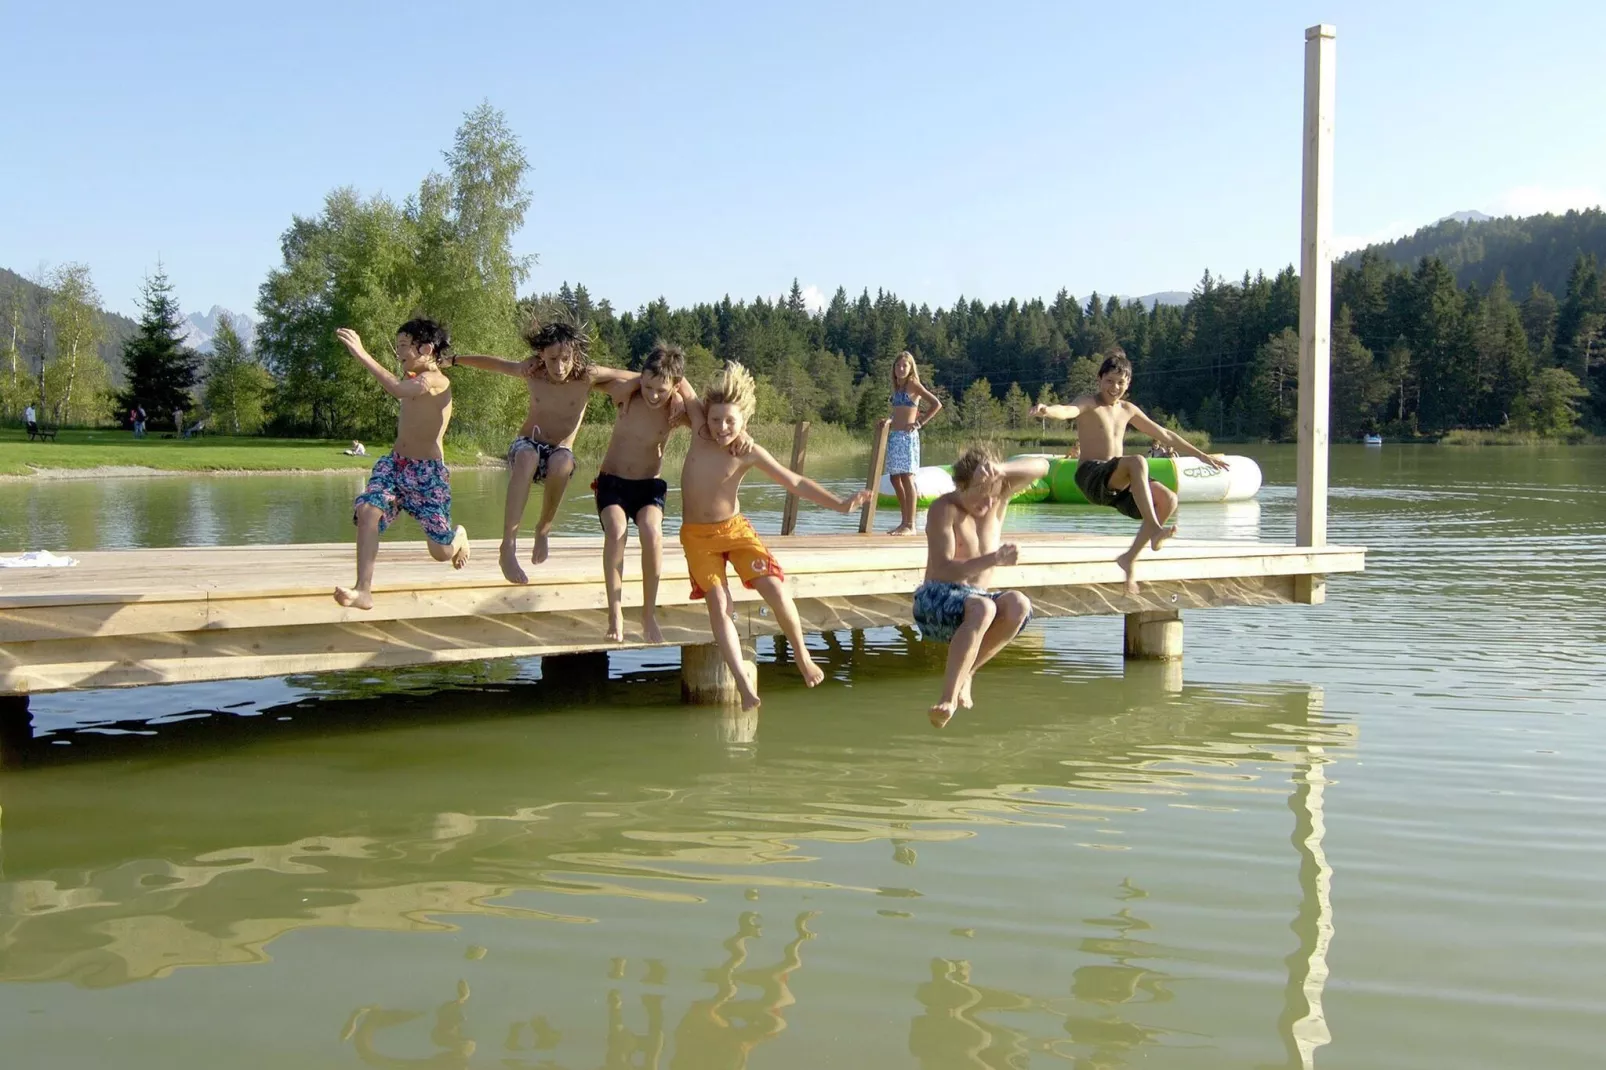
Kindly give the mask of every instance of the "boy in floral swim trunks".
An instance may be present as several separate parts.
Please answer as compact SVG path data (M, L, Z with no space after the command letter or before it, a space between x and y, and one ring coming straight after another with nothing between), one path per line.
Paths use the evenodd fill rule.
M726 585L726 562L734 566L746 587L757 590L770 606L790 644L806 686L815 687L825 676L808 653L796 608L786 588L784 572L741 513L737 494L747 471L755 467L784 489L844 514L862 507L872 492L867 488L844 501L817 484L785 467L759 445L733 452L757 406L754 379L739 363L728 361L692 415L693 437L681 477L683 516L680 536L692 585L691 598L706 599L713 636L738 685L743 710L757 709L761 701L743 669L739 637L730 615L732 600Z
M437 561L449 561L460 570L468 561L470 551L465 528L451 526L449 472L443 460L442 441L452 413L451 383L441 371L442 353L450 346L446 329L429 319L413 319L399 329L393 346L404 373L400 379L367 353L357 332L344 327L336 332L337 339L401 404L394 450L376 461L366 489L355 501L353 519L357 527L357 578L355 588L335 587L334 598L342 606L365 610L372 609L372 575L380 535L403 509L419 521L426 534L429 552Z
M1003 463L987 445L973 445L954 463L953 476L956 489L933 502L927 517L928 558L924 581L914 595L913 616L924 638L950 643L943 694L928 714L934 727L945 727L958 707L971 708L973 674L1019 634L1031 617L1031 602L1018 591L993 592L986 587L994 566L1016 564L1018 547L1000 541L1003 520L1011 497L1022 488L1047 474L1048 460L1026 458Z
M542 509L536 527L531 563L542 564L548 557L551 528L576 465L571 447L583 420L590 390L599 389L629 373L592 365L589 360L590 332L583 326L560 320L545 324L533 319L523 333L532 355L520 362L492 356L463 354L453 357L453 363L524 379L529 393L529 409L525 420L507 455L510 469L499 563L504 577L511 583L526 584L529 578L519 563L516 541L532 485L544 483Z

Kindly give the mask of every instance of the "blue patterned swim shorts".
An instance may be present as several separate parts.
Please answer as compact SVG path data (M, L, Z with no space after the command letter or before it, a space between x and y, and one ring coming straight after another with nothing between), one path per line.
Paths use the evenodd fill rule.
M1004 592L996 592L964 584L927 580L915 591L913 605L913 618L925 639L946 642L950 641L963 622L965 601L970 597L979 595L996 601ZM1021 627L1022 631L1032 618L1029 612Z
M380 529L382 533L395 519L403 509L419 522L429 540L438 544L451 545L455 533L450 518L449 470L443 461L397 457L394 453L379 457L373 468L366 489L355 499L353 519L356 523L355 506L367 504L381 510Z
M921 466L920 436L917 430L891 431L888 437L885 470L887 475L915 474Z

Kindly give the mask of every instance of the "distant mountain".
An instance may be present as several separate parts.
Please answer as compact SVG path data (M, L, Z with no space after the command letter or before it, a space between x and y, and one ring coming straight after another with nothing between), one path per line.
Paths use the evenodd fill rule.
M8 269L0 268L0 293L15 287L20 288L24 296L23 331L25 342L21 348L26 358L37 368L39 348L45 339L49 298L48 291L26 278ZM121 353L123 340L136 332L138 323L124 316L102 310L101 316L106 336L98 347L99 355L107 366L110 380L113 385L120 387L126 382ZM10 325L0 320L9 338ZM0 317L4 317L4 310L0 307Z
M1412 268L1423 258L1431 255L1443 261L1463 287L1471 282L1486 290L1503 272L1510 290L1520 298L1534 282L1559 297L1565 293L1568 275L1580 253L1593 254L1606 263L1606 214L1599 207L1553 215L1492 218L1477 212L1460 212L1397 240L1375 244L1342 257L1340 262L1353 267L1366 252Z
M1187 291L1162 291L1141 296L1137 299L1151 309L1156 305L1179 306L1186 306L1192 295Z
M233 312L215 304L206 314L192 313L185 317L186 331L184 338L185 343L201 353L211 353L213 340L218 328L218 322L221 315L229 316L236 330L249 348L254 348L257 320L248 314Z

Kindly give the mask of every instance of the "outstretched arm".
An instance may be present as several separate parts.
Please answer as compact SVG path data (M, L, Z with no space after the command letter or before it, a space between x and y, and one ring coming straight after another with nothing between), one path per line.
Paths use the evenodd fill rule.
M845 514L863 507L872 493L868 488L859 491L849 499L839 498L815 482L782 465L764 448L754 443L748 455L752 464L777 484L790 492L826 507Z
M929 406L924 408L916 423L917 429L929 424L943 408L943 404L940 398L922 384L916 383L914 387L917 403L922 400L929 402Z
M375 378L386 392L397 398L419 397L433 392L431 382L424 375L402 379L381 364L367 352L358 334L350 328L340 328L335 333L338 340Z
M1227 462L1219 456L1213 456L1200 450L1180 435L1158 424L1134 405L1131 408L1130 426L1157 441L1215 467L1223 469L1229 468Z
M516 361L494 356L467 354L451 354L451 366L464 366L524 379L529 373L530 364L528 360Z
M1002 497L1006 499L1018 490L1047 475L1049 470L1049 461L1045 458L1021 458L994 465L994 470L1003 483L1003 492Z
M625 370L593 365L588 370L589 385L593 389L607 390L610 384L627 380L634 382L640 378L638 373Z
M1036 404L1030 411L1030 415L1037 418L1068 420L1074 420L1081 414L1081 408L1079 404Z

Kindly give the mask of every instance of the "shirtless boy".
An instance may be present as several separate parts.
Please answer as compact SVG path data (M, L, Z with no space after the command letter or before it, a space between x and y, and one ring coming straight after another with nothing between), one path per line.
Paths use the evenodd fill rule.
M523 333L532 355L521 362L485 355L453 355L451 363L525 379L528 387L529 407L526 419L508 451L510 471L499 560L502 575L511 583L526 584L529 579L519 563L516 542L532 484L544 483L542 510L537 523L531 562L539 565L548 558L550 531L576 465L571 447L582 422L590 389L599 389L627 374L589 364L589 335L584 329L562 321L543 325L533 320Z
M642 626L645 643L663 643L663 638L655 617L657 595L662 566L662 521L668 487L660 476L666 440L675 428L690 425L686 403L692 393L684 378L685 356L679 347L659 342L646 358L640 373L611 382L606 389L618 408L618 415L593 489L605 537L604 562L609 611L606 638L617 643L624 638L622 603L624 558L629 523L635 522L641 545L643 599Z
M987 583L995 566L1016 564L1018 547L1000 541L1004 517L1013 494L1048 473L1048 461L1037 457L1000 462L988 445L971 446L953 465L955 490L936 500L929 509L927 523L928 555L924 581L914 594L913 616L924 638L950 643L942 697L928 712L933 726L944 727L959 707L971 708L973 675L1019 634L1031 617L1031 601L1019 591L990 592Z
M1175 492L1149 477L1148 459L1140 455L1123 456L1124 435L1129 425L1163 445L1219 468L1227 468L1226 460L1202 452L1180 436L1156 423L1125 397L1131 383L1133 369L1118 347L1101 365L1097 393L1080 397L1068 405L1035 405L1032 416L1077 421L1079 459L1075 474L1076 484L1091 505L1109 506L1143 524L1130 548L1116 560L1126 575L1126 593L1135 595L1139 590L1134 566L1145 541L1156 551L1178 528L1164 526L1178 504Z
M794 658L807 686L816 686L825 676L809 655L794 604L784 584L784 572L741 513L737 493L748 470L756 468L788 491L844 514L862 507L872 493L868 488L845 500L782 465L759 445L733 455L729 447L741 437L756 408L755 381L739 363L728 362L700 402L706 415L693 423L693 437L681 476L683 519L680 535L692 584L692 599L706 598L712 632L723 657L736 680L744 710L757 709L761 700L743 670L738 634L730 616L732 600L726 585L726 562L732 564L746 587L757 590L772 609L792 648Z
M441 354L450 346L446 330L432 320L415 318L401 326L393 345L404 374L400 379L368 354L357 332L345 327L336 331L337 340L401 403L395 448L376 462L365 490L355 501L353 519L357 529L357 575L355 588L335 587L334 598L340 605L365 610L372 609L372 578L379 536L403 509L422 525L431 557L460 569L468 562L470 551L465 528L451 526L449 472L443 460L442 441L452 413L451 383L440 369Z

